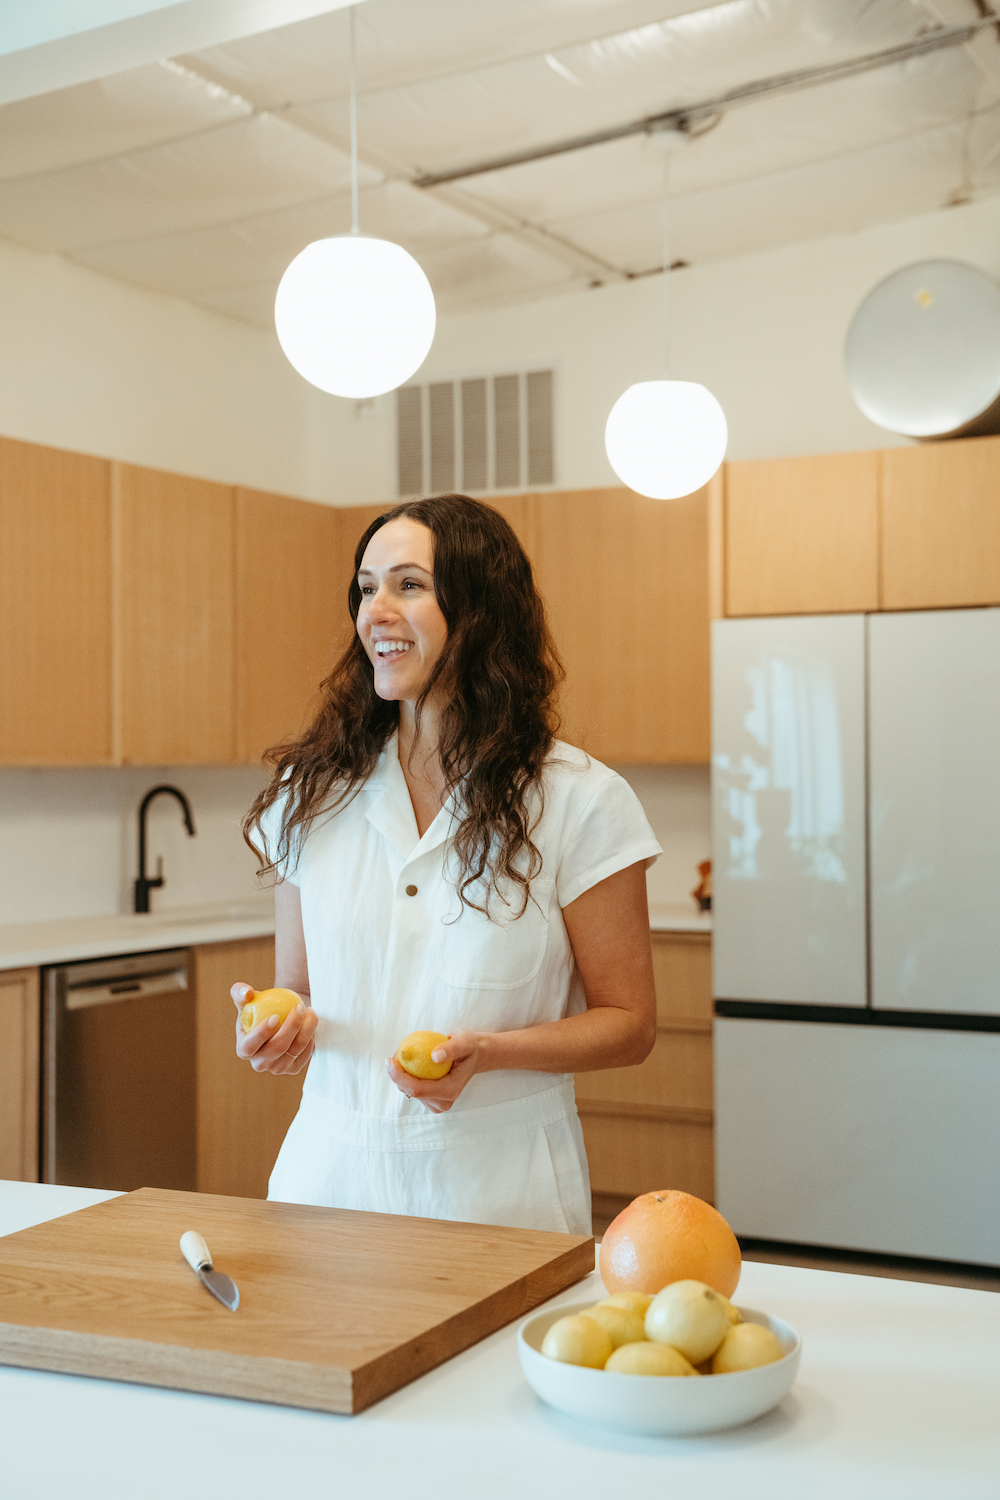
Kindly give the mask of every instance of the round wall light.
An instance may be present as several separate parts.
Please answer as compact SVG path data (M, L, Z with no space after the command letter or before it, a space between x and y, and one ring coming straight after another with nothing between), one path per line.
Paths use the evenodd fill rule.
M660 380L637 383L629 387L613 406L606 425L605 441L608 457L616 474L629 488L654 499L671 499L685 496L705 485L718 469L724 457L728 438L726 419L718 401L703 385L693 382Z
M275 304L275 325L281 347L294 368L309 382L332 395L358 399L386 393L404 383L424 361L433 340L437 318L433 293L424 271L407 251L395 243L358 233L317 240L304 248L288 266L279 284Z

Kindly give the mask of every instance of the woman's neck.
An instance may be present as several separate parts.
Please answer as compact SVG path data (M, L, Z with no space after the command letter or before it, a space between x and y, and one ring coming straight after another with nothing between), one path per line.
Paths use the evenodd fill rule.
M439 715L436 707L426 703L422 706L418 733L414 703L405 700L399 702L398 756L415 815L418 833L422 837L444 804L446 788L439 752Z

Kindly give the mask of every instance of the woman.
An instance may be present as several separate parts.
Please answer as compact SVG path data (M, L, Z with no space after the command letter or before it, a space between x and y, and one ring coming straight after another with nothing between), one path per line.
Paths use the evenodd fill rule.
M265 1023L237 1040L237 1052L259 1071L296 1073L310 1062L301 1105L275 1164L268 1193L274 1199L581 1233L591 1232L587 1161L573 1095L573 1072L640 1063L655 1036L655 1007L644 869L661 852L632 791L616 774L553 738L552 694L561 674L528 561L513 531L496 511L460 495L400 504L372 523L358 544L349 603L357 634L326 683L320 715L300 740L273 753L274 778L247 815L246 834L264 844L267 868L276 871L276 980L308 1001L279 1027ZM391 1060L400 1041L414 1029L447 1034L433 1058L453 1065L440 1081L418 1081ZM235 984L232 998L241 1006L248 986Z

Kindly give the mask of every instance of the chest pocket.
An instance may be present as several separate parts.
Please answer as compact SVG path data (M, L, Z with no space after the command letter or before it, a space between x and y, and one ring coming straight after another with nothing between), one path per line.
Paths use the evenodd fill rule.
M550 904L554 898L553 881L540 878L531 882L531 897L523 914L515 919L507 916L508 908L495 899L491 905L494 920L474 909L464 906L458 916L458 901L438 929L435 958L438 975L449 986L463 990L473 989L499 991L516 989L530 982L541 970L549 937ZM517 911L518 896L510 895L511 906Z

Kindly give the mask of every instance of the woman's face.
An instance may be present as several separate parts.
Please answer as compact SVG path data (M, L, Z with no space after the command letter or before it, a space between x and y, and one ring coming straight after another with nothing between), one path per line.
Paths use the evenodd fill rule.
M383 525L368 542L358 574L361 602L356 626L359 637L373 664L375 692L383 700L417 700L447 640L447 626L435 594L433 582L433 535L422 523L403 517Z

